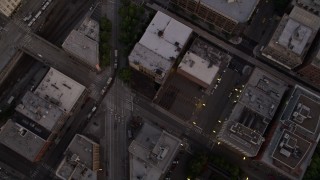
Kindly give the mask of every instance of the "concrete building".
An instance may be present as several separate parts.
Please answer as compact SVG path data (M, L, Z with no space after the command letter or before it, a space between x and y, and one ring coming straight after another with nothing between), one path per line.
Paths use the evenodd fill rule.
M191 52L188 51L180 63L177 70L177 73L180 74L190 80L205 88L206 88L211 84L215 77L219 69L220 68L216 66L211 63L207 60L205 60L196 55Z
M56 171L56 176L64 180L74 179L81 180L97 180L97 172L99 169L99 144L98 144L86 137L77 133L70 143L67 149L64 154L65 156L58 167Z
M44 153L47 149L49 147L50 143L35 133L26 128L20 124L9 119L0 129L0 143L1 143L16 152L30 161L34 162L40 160Z
M52 141L61 128L65 121L67 117L66 115L60 108L44 99L40 98L28 90L27 92L21 100L21 103L16 106L15 110L28 118L24 120L36 123L46 129L50 134L48 138L45 140L50 141Z
M296 86L280 118L280 122L276 123L272 128L271 133L268 135L266 143L268 145L264 147L259 155L256 159L257 162L285 176L290 179L302 179L306 170L306 169L310 162L314 151L320 139L319 133L320 133L319 119L320 115L320 96L300 86Z
M241 31L240 24L244 24L250 19L252 14L260 0L241 1L237 0L213 0L215 1L209 0L170 0L170 3L178 6L188 12L192 13L205 22L214 25L215 29L226 33L233 34L237 34Z
M319 42L315 50L312 52L310 57L302 68L298 70L298 73L311 81L319 85L320 85L320 44Z
M277 28L274 33L269 42L262 51L262 55L286 68L291 69L295 68L303 63L305 57L319 29L320 25L320 17L309 12L299 7L295 6L289 15L284 15Z
M99 23L89 18L85 18L85 19L79 28L77 29L72 30L62 45L62 48L73 56L77 58L83 63L91 67L91 68L95 68L99 67Z
M166 132L158 129L146 123L145 123L142 128L138 136L132 142L129 147L130 157L130 179L133 180L145 179L152 180L158 180L162 174L166 172L168 168L172 163L173 159L179 148L181 143L181 140Z
M129 65L133 68L144 73L154 79L157 83L162 83L166 77L168 72L171 68L175 61L178 56L191 36L192 30L188 27L161 12L158 11L146 30L144 34L140 40L135 46L128 58L129 60Z
M34 94L38 96L43 99L44 99L57 106L61 109L67 114L71 112L77 107L77 103L79 99L83 98L85 95L85 90L86 88L82 85L61 73L53 68L50 68L50 69L35 91Z
M8 17L11 16L11 15L20 4L22 0L0 0L0 12L6 16Z
M235 106L227 121L225 121L218 135L218 140L224 143L248 157L253 157L257 155L262 144L265 141L264 134L276 111L287 86L283 81L257 68L256 68L252 74L248 82L244 88L239 98L239 102Z
M318 16L320 16L320 1L318 0L294 0L291 2L295 5L305 9L314 14Z

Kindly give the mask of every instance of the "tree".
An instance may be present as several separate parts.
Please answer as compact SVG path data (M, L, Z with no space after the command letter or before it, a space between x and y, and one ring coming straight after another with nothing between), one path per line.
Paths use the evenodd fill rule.
M101 31L103 32L100 32L100 41L103 43L108 42L110 37L110 33L105 31Z
M119 72L119 78L121 79L126 83L130 82L132 75L132 71L128 68L122 68Z

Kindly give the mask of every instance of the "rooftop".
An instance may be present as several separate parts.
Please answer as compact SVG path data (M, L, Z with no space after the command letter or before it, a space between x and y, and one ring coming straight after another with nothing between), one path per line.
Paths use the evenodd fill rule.
M139 43L159 55L167 59L177 58L177 57L189 38L192 32L192 29L170 17L163 13L158 11L149 25L146 30L144 34L140 40Z
M78 31L74 30L73 29L62 45L63 49L70 53L74 55L81 60L93 67L95 67L98 63L99 65L99 46L98 42L88 37L91 37L87 36ZM90 30L88 33L89 33L90 36Z
M261 115L271 120L273 116L287 87L285 83L281 80L257 68L256 67L250 78L242 94L241 94L239 102Z
M261 156L261 161L268 165L277 169L281 173L292 179L302 179L304 173L309 164L316 146L320 138L320 128L319 124L320 112L319 113L320 105L320 96L302 87L297 85L294 90L286 106L280 119L280 123L276 124L274 128L274 132L268 143L268 145Z
M203 59L209 61L214 65L220 67L220 64L223 62L228 62L230 61L232 57L226 53L222 51L216 47L210 44L204 40L200 38L196 38L198 39L194 40L189 50L189 51Z
M209 86L213 80L217 73L219 69L220 68L216 66L208 60L205 60L193 53L188 51L183 58L178 67L178 72L182 71L183 72L188 74L194 78L198 81L204 82L207 86Z
M275 148L272 154L272 157L278 161L284 164L290 168L294 168L306 157L304 157L311 147L311 143L304 139L284 129L278 143L277 148Z
M131 63L137 66L141 66L140 65L156 74L157 74L162 78L163 78L173 65L174 61L169 59L166 59L147 48L139 43L136 43L135 47L134 48L130 54L128 58Z
M296 2L297 3L295 4L306 9L309 11L310 11L317 15L320 15L319 12L320 14L320 1L318 0L296 0L292 2Z
M149 166L149 170L144 172L143 176L150 172L158 172L155 174L160 174L160 175L166 171L171 163L180 145L181 140L164 131L161 132L160 130L146 123L145 123L142 128L139 135L132 142L129 147L129 152L134 156L138 158L142 164ZM135 167L130 170L132 179L134 179L133 175L145 170L138 169ZM137 172L133 172L134 169Z
M233 109L231 114L219 133L219 139L238 150L245 155L251 157L256 156L262 144L265 140L263 136L277 109L283 95L287 87L285 83L279 79L257 68L256 67L247 83L240 97L239 102Z
M37 96L28 90L21 100L21 104L20 104L14 109L39 124L44 127L49 131L53 131L52 130L55 126L57 121L63 116L63 111L55 105Z
M50 68L50 69L47 74L41 82L37 88L34 93L40 97L56 105L61 108L64 112L70 112L77 101L78 99L82 94L85 89L85 87L77 82L66 76L53 68Z
M142 177L147 180L159 180L161 176L162 173L159 170L148 164L146 164L137 157L132 155L128 155L130 156L130 168L132 169L130 177L130 180L140 180L139 177Z
M296 67L302 64L307 53L315 37L320 26L320 17L317 16L299 7L295 6L289 15L284 15L281 20L271 39L266 47L263 52L263 55L286 67L286 68L291 69Z
M288 20L278 40L279 44L288 49L299 55L301 55L306 46L306 45L310 38L312 33L312 30L306 26L292 19L288 19Z
M97 177L96 171L99 169L99 145L86 137L80 134L76 134L73 139L70 143L66 150L66 156L60 164L56 172L57 176L63 179L96 179Z
M8 120L6 124L1 127L0 136L0 142L9 148L13 150L27 159L31 161L34 161L42 148L43 148L46 142L46 141L33 133L20 125L16 123L11 120Z
M215 1L209 0L201 0L201 3L206 5L210 8L213 9L223 15L232 19L233 19L238 22L243 23L249 20L256 6L259 2L259 0L213 0Z
M88 17L86 17L81 25L78 29L78 31L88 37L97 42L99 42L99 23L96 21Z

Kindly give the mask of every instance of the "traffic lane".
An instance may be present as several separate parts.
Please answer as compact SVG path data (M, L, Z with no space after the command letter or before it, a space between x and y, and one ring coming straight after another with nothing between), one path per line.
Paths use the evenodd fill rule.
M198 117L199 122L199 126L203 129L204 133L209 134L211 134L214 127L218 124L218 120L221 120L221 115L223 112L228 103L230 103L229 95L234 88L239 78L240 74L229 69L226 69L226 71L223 75L219 84L218 85L217 89L214 91L212 95L208 97L205 108L201 111Z
M36 59L52 67L56 68L56 69L70 77L79 82L79 83L88 87L93 80L94 79L88 79L90 78L89 74L93 72L83 65L78 63L74 60L69 57L64 51L47 42L39 37L35 35L31 37L33 37L30 41L27 46L22 47L22 51L23 50Z

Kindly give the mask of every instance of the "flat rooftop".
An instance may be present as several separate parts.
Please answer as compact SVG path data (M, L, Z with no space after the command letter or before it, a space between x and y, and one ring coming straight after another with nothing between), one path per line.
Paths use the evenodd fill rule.
M167 170L171 163L181 143L181 140L164 131L160 131L160 130L146 123L145 122L138 136L132 142L129 147L129 152L134 156L135 156L143 162L147 164L151 167L158 171L158 174L163 174ZM162 160L157 158L161 152L161 148L167 149L166 156L165 154ZM138 173L139 172L134 172L130 174Z
M129 155L130 161L130 167L131 171L130 172L130 180L141 180L137 178L139 177L143 177L148 180L159 180L161 176L162 172L150 165L145 163L145 162L140 160L138 157L131 155Z
M271 120L276 110L285 91L287 87L285 82L262 70L256 67L240 97L239 102L261 115Z
M189 75L194 78L195 78L195 81L199 81L203 82L208 86L209 86L215 77L219 69L220 68L212 64L209 60L205 60L193 53L188 51L183 58L178 67L178 72L182 71L183 72Z
M189 50L191 52L196 55L205 60L207 60L214 65L220 67L221 63L224 62L226 63L230 61L232 57L225 52L222 51L216 47L210 44L201 38L196 38L198 39L194 40Z
M306 45L309 40L311 36L312 32L311 28L308 27L292 19L289 19L286 24L278 40L279 44L295 53L299 55L301 55L306 46Z
M167 59L173 59L177 58L181 50L184 46L191 35L192 29L161 12L159 10L150 23L141 39L140 39L139 43L144 46L151 50L157 54Z
M238 22L243 23L249 20L255 8L259 2L259 0L210 0L201 0L200 2L205 5L211 9L215 10L217 12Z
M292 169L296 167L304 158L304 157L311 147L311 143L304 139L286 130L284 130L282 135L279 140L278 147L274 149L274 151L272 155L273 158L287 166Z
M240 96L239 101L233 109L232 112L227 121L224 122L223 127L219 133L219 139L247 156L252 157L256 156L262 144L265 140L263 136L279 105L282 97L287 87L287 85L281 80L257 68L256 67L242 92Z
M44 99L56 105L62 109L66 113L70 112L80 96L81 96L85 89L85 87L72 79L66 76L60 72L53 68L50 68L50 69L47 74L41 82L37 88L34 93L35 94Z
M270 166L291 179L302 179L305 172L309 164L316 146L320 138L320 128L319 124L320 112L319 113L320 105L320 96L300 86L296 85L296 86L286 106L280 119L280 123L276 124L275 123L274 132L268 143L269 145L266 147L261 155L260 161ZM303 116L307 116L307 119L303 119Z
M0 135L0 142L6 146L19 154L27 159L31 161L34 161L42 148L43 148L46 142L46 141L30 131L20 125L16 123L11 120L8 120L5 125L4 124L1 128Z
M157 74L162 78L165 77L166 74L171 68L174 63L174 61L165 58L157 54L139 43L136 43L136 44L133 49L128 58L133 67L136 66L142 66L147 69ZM139 70L139 68L136 69Z
M90 169L94 170L94 171L98 169L99 166L100 165L96 163L99 162L99 145L93 141L86 137L82 135L78 134L76 134L66 150L68 154L76 155L79 162L84 165ZM96 158L95 155L98 155Z
M97 42L99 42L99 23L96 21L88 17L86 17L79 28L78 27L78 31L88 37Z
M94 67L98 64L99 64L99 46L98 42L92 39L78 31L74 30L73 29L62 45L63 49L72 54L78 58L82 61L91 66Z
M24 115L35 122L39 124L45 128L49 131L52 131L55 126L57 121L64 115L63 111L55 105L37 96L28 90L21 100L21 104L20 104L14 109Z
M56 172L56 175L63 180L76 179L82 180L80 179L87 180L97 180L97 173L94 172L90 169L84 166L83 166L74 160L69 157L65 157L62 161L58 168Z
M233 110L233 111L228 120L224 122L223 126L219 133L218 138L221 141L225 143L239 151L243 154L249 157L253 157L256 156L262 144L266 140L262 136L267 127L268 122L263 121L266 119L261 116L242 105L238 103Z

